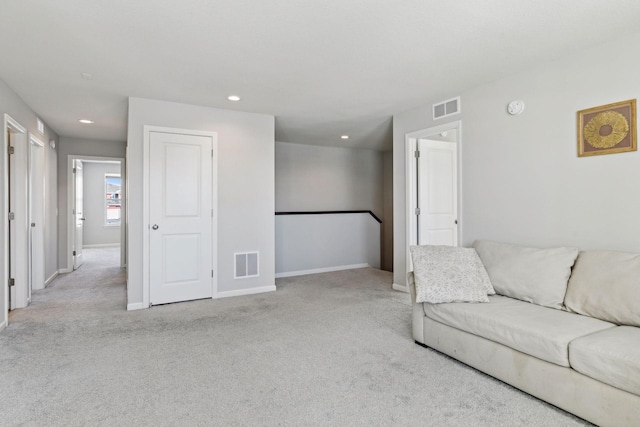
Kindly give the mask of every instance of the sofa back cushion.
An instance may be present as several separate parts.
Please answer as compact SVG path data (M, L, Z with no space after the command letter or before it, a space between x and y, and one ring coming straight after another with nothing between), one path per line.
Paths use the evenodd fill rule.
M571 269L578 255L579 249L570 247L563 247L543 249L525 247L489 241L476 241L473 246L484 264L496 293L540 305L558 309L562 308Z
M640 327L640 254L609 251L582 251L579 256L574 267L569 283L565 300L565 306L569 311L624 325L628 325Z

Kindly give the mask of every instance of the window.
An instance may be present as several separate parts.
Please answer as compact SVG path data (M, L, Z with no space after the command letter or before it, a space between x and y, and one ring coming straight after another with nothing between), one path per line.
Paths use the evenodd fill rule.
M105 174L105 226L121 226L121 178L119 174Z

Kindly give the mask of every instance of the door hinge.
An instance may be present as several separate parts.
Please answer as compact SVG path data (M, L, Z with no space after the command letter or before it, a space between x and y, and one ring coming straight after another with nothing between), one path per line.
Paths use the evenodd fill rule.
M72 174L73 172L75 175L76 171L76 169L75 166L72 170Z
M214 215L214 212L212 208L211 212L211 216L213 219Z
M73 251L72 254L74 256L76 256L76 251Z
M10 287L15 286L15 279L13 278L9 278L8 281L8 286Z
M416 208L415 211L415 215L419 216L420 214L420 208Z
M414 154L416 158L419 158L420 156L420 151L418 150L416 150Z
M211 270L211 275L212 279L214 276L214 272L215 271Z
M458 225L458 220L457 219L454 221L455 225Z
M11 212L9 212L8 215L8 220L10 221L15 220L15 213Z
M8 154L10 155L15 153L15 147L9 145L8 148Z
M214 157L214 151L215 150L211 149L211 157Z

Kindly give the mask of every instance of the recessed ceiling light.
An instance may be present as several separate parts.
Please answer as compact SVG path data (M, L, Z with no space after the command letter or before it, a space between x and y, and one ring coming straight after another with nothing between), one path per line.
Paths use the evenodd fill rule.
M349 135L343 135L342 134L341 139L347 140L345 139L349 139Z
M86 119L80 119L79 122L85 124L93 124L94 122L94 121Z
M91 80L93 79L93 75L90 73L83 72L82 71L81 76L84 79Z
M233 101L240 101L240 97L236 95L231 95L227 97L228 100Z

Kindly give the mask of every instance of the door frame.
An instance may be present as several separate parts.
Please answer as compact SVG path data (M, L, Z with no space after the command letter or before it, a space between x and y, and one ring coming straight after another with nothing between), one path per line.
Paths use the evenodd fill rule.
M119 162L123 193L122 198L121 217L120 244L120 264L121 268L125 268L126 254L126 230L127 226L126 219L126 215L122 215L127 209L126 203L127 199L126 170L125 158L81 155L67 155L67 245L66 249L67 253L67 267L59 272L68 273L73 271L73 246L75 242L75 216L73 212L75 200L75 181L73 175L73 166L74 160L113 162Z
M9 289L7 285L9 278L9 253L10 247L8 239L9 231L8 206L9 206L9 180L8 182L9 162L8 147L9 143L8 132L17 135L22 135L26 143L27 133L27 129L9 115L5 113L3 126L2 149L0 153L1 163L4 171L1 178L2 182L0 205L0 221L2 221L2 241L4 242L2 248L2 261L0 279L2 288L0 306L2 312L0 315L0 331L4 329L8 324L9 298Z
M211 244L212 256L211 265L214 272L212 279L212 298L216 299L218 295L218 270L217 266L218 252L218 185L218 155L217 132L184 129L147 125L143 125L143 235L143 266L142 270L143 276L143 283L142 308L150 308L150 302L150 189L150 135L153 132L212 137L212 192L211 197L213 214L211 220Z
M457 196L458 230L458 244L459 246L463 236L463 224L461 220L463 208L462 203L462 121L455 121L425 129L405 134L405 235L406 241L405 254L407 272L412 271L412 265L409 246L415 244L417 240L417 225L415 219L415 210L417 206L416 193L417 171L415 157L414 153L416 149L417 141L443 132L455 130L457 133L457 145L456 149L457 167Z

